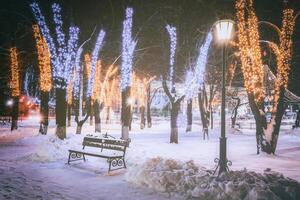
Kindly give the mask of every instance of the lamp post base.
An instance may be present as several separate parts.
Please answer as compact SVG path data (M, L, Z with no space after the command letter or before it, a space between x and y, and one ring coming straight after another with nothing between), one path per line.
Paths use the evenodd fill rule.
M226 148L226 144L227 138L225 137L220 137L220 158L215 158L214 161L217 164L213 174L219 169L219 171L218 175L219 175L223 172L228 172L229 170L229 166L233 165L232 164L232 162L228 160L227 159L226 152L227 152Z

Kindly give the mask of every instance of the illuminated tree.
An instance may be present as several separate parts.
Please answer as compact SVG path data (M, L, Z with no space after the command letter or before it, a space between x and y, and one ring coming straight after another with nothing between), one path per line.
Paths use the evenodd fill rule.
M114 89L116 86L116 79L115 75L117 74L118 70L118 68L113 65L110 65L108 69L106 70L104 78L100 83L100 79L99 81L99 86L100 91L97 99L97 105L94 106L95 120L95 132L101 132L101 119L100 114L104 106L107 108L106 119L108 122L109 118L110 111L112 100L113 99L117 98L117 97L114 93Z
M132 38L132 23L133 9L131 8L126 8L126 12L125 19L123 22L122 43L122 53L121 74L121 78L120 83L122 98L121 116L122 128L122 139L126 140L129 139L129 130L131 111L129 103L128 105L128 100L130 96L132 76L132 71L133 53L136 46L136 42Z
M292 37L294 30L295 22L295 18L293 10L286 7L284 8L283 13L282 25L281 29L273 25L271 26L276 27L279 37L279 46L275 42L263 41L263 42L268 44L276 57L277 72L275 79L275 85L273 97L273 108L271 112L271 118L269 122L267 120L264 105L264 100L267 94L266 94L264 86L264 68L269 66L264 66L262 58L262 52L260 44L258 28L258 20L253 7L253 0L236 0L236 7L237 22L238 34L238 45L240 58L242 66L242 70L244 78L244 83L248 96L250 106L255 118L256 124L257 153L259 153L259 148L261 145L261 150L270 154L275 152L282 118L285 108L283 99L286 87L287 88L292 50Z
M61 139L66 138L66 92L67 84L69 80L76 54L77 44L79 32L79 28L73 26L69 27L69 39L66 41L65 35L63 31L63 23L61 13L61 7L55 3L52 5L53 19L55 26L56 39L55 43L53 38L50 34L50 31L46 23L45 17L43 16L39 7L37 3L30 4L33 13L35 18L41 30L41 32L47 43L50 51L51 61L53 68L52 70L53 74L54 84L56 96L56 125L57 123L56 135Z
M212 41L212 36L211 32L209 32L206 37L204 44L202 44L199 50L199 53L197 58L195 67L196 83L196 88L198 91L198 101L200 113L201 120L203 129L203 135L205 140L205 133L208 137L208 129L210 118L211 108L211 104L216 90L215 85L214 83L210 82L209 87L209 98L206 89L206 87L204 82L205 78L205 74L209 80L209 76L213 74L209 73L215 70L210 67L209 71L205 72L207 61L208 55L208 51Z
M39 83L41 92L40 93L41 98L40 109L41 119L39 132L44 135L47 134L48 121L49 105L48 107L49 97L49 93L52 87L52 82L51 65L50 54L47 43L40 33L40 30L38 25L33 25L33 31L36 42L38 56L39 72L40 70L39 77Z
M88 70L87 90L86 95L87 100L86 101L86 113L85 117L81 120L79 119L79 115L78 111L76 111L75 118L75 120L77 124L77 129L76 134L81 134L82 127L83 125L90 115L90 112L92 108L92 98L94 86L96 69L98 57L99 57L99 53L103 46L105 34L104 30L100 30L99 34L98 34L95 46L93 51L92 54L91 60L86 60L84 61L90 62L90 70ZM82 47L80 47L77 52L76 55L75 63L77 75L75 81L75 90L74 88L75 93L75 97L77 100L78 96L80 80L82 75L80 64L80 59L82 52Z
M18 127L18 123L17 125L18 119L18 115L19 109L18 111L19 103L19 96L21 95L20 82L20 72L18 60L17 55L17 49L16 47L12 47L11 49L10 47L10 55L11 75L11 79L10 83L11 91L11 95L13 100L12 115L12 119L11 130L16 130Z
M171 125L170 143L178 143L178 133L177 118L179 113L181 102L184 99L185 95L178 96L175 86L174 77L174 65L176 48L177 40L176 32L176 28L169 25L167 25L166 28L169 34L170 40L170 55L169 76L173 76L168 78L169 82L169 84L167 83L167 79L164 75L162 85L171 105L171 116L170 127ZM169 89L171 86L171 90Z

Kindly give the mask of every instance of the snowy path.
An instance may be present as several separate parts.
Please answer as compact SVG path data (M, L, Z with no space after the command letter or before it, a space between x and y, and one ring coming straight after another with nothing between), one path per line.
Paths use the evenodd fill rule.
M70 166L66 165L67 151L72 146L81 146L82 136L74 135L75 127L68 128L68 140L60 141L53 135L55 130L52 125L47 136L37 136L38 127L22 128L13 134L1 127L0 131L0 199L93 199L140 199L144 200L151 199L169 199L168 195L155 192L144 187L139 188L126 181L126 170L121 170L107 175L107 163L102 159L89 157L86 163L75 163ZM197 165L211 169L215 168L213 161L219 154L219 131L217 127L210 135L210 139L204 141L198 130L202 130L200 126L194 124L192 133L185 133L183 126L179 131L179 144L169 144L169 123L164 121L154 124L152 129L139 130L138 124L134 124L131 134L132 142L126 156L128 168L134 169L135 165L141 164L148 159L156 157L170 158L182 161L194 160ZM280 136L276 156L262 154L256 155L255 137L252 129L245 134L231 134L228 129L228 159L234 163L231 169L237 170L246 168L260 173L267 168L280 172L289 177L300 181L300 130L282 132ZM116 137L120 137L119 124L109 125L103 124L103 130ZM83 127L84 134L93 133L94 127L87 125Z

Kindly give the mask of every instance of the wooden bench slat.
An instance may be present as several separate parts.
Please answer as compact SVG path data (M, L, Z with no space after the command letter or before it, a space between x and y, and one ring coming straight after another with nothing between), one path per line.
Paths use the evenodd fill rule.
M128 145L130 141L121 140L115 139L102 138L90 137L84 137L82 144L84 149L80 150L76 150L70 149L69 152L68 164L71 162L78 160L84 160L85 162L85 155L104 158L109 162L109 170L107 171L111 171L115 169L119 169L122 167L126 168L125 158L126 148ZM123 155L109 155L108 156L107 151L102 152L103 149L112 150L113 150L115 154L116 151L120 152L123 152ZM101 152L90 152L84 147L93 147L101 149ZM114 169L111 169L112 166Z

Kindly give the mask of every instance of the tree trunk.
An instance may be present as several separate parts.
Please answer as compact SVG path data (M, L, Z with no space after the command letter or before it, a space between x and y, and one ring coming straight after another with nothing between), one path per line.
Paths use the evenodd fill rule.
M68 120L67 126L70 127L71 126L71 122L72 110L72 105L70 104L67 105Z
M66 89L58 88L56 88L56 125L57 125L56 134L60 139L65 139L66 137Z
M89 114L90 116L90 126L93 126L93 120L94 112L93 111L95 110L91 109L90 110ZM91 101L91 105L93 108L94 101Z
M211 129L213 129L213 121L214 123L213 116L213 110L211 105L210 107L210 119L211 125Z
M235 128L236 121L237 115L238 112L237 112L240 105L240 98L238 97L232 97L232 99L237 100L236 104L232 112L231 119L231 123L232 121L231 126L233 128Z
M75 116L75 121L77 124L76 134L81 134L82 127L83 125L86 121L90 115L89 115L91 107L90 102L90 100L87 100L87 111L85 116L81 121L79 117L80 110L77 106L78 109L76 109ZM79 101L78 103L80 104ZM79 104L78 106L80 106Z
M145 106L141 106L140 108L141 120L140 128L143 129L144 129L145 125L145 120L146 122L145 115Z
M295 122L295 126L293 127L298 128L300 124L300 108L298 105L298 110Z
M281 88L280 93L280 95L277 106L277 112L275 114L275 123L274 128L272 134L271 143L270 141L271 149L271 153L275 154L276 149L279 135L282 118L284 114L286 107L284 103L284 88Z
M107 125L110 121L110 106L106 106L106 123Z
M41 119L39 133L43 135L46 135L47 133L48 123L49 107L48 105L49 101L49 92L47 92L41 91L40 96L41 99L40 110Z
M148 128L151 128L152 126L151 111L151 90L150 86L148 87L147 88L147 124Z
M171 130L170 139L170 143L174 143L178 144L178 131L177 120L178 114L180 107L180 101L178 106L178 102L174 102L176 103L172 103L171 108Z
M82 125L77 124L76 133L77 134L81 134L82 129Z
M206 134L208 138L208 134L209 118L209 113L207 113L204 107L204 100L205 100L204 96L200 91L198 94L198 102L199 106L200 114L203 130L203 137L205 140L205 136Z
M131 88L130 87L126 87L121 93L122 99L121 118L122 128L122 137L120 137L124 140L128 140L129 138L129 129L131 117L131 107L128 103L128 99L130 96L130 92Z
M96 100L93 105L94 110L95 124L95 132L100 132L101 134L101 119L100 115L102 108L101 108L102 103L101 102L101 106L98 101L99 100Z
M11 127L11 131L16 130L17 130L18 126L18 122L19 108L19 97L13 97L13 105L11 115L12 120Z
M187 123L186 132L190 132L192 129L192 99L189 99L187 102Z

